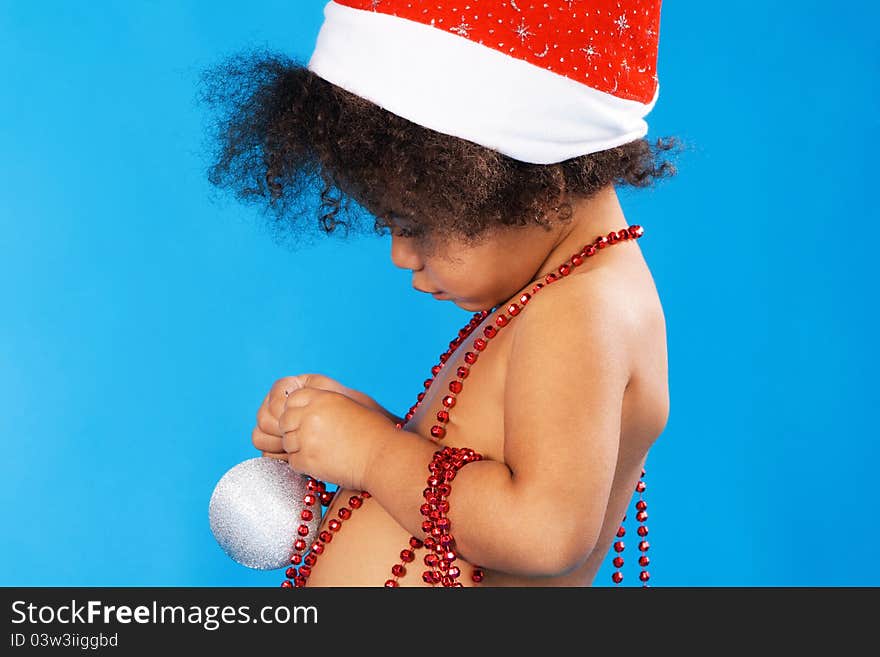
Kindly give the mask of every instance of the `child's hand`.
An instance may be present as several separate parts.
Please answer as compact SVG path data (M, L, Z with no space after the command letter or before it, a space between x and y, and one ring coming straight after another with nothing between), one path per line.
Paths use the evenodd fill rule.
M311 387L294 390L287 398L278 421L282 436L282 449L287 453L289 466L296 471L336 484L342 488L362 490L365 485L365 476L370 465L387 440L394 437L395 423L385 415L363 405L340 393Z
M263 401L257 413L257 424L252 433L252 442L256 448L262 450L263 456L267 456L287 460L287 454L281 446L281 440L283 436L278 424L278 420L283 410L288 395L295 390L305 387L318 388L351 396L351 391L340 383L329 377L318 374L304 374L280 378L273 384Z
M320 374L305 374L278 379L273 385L257 413L257 424L252 433L252 441L255 447L262 451L263 456L284 459L295 469L340 485L344 483L330 476L310 471L301 462L301 458L284 450L284 434L279 421L286 409L289 396L296 391L309 389L315 392L333 393L370 414L354 421L355 427L353 435L347 435L348 440L365 433L366 426L392 426L396 419L369 397L345 386L331 378ZM343 456L337 465L344 466L347 459L357 461L358 457L354 452L363 452L367 447L367 440L362 440L349 456ZM334 475L338 478L361 478L363 473L355 474L363 465L356 466L345 476ZM348 418L359 414L346 404L338 404L344 407L341 414ZM359 429L357 422L363 422L369 418ZM326 413L327 404L321 404ZM312 406L312 414L317 407ZM304 397L298 397L301 403ZM376 424L377 418L382 424ZM361 460L366 457L361 453ZM348 487L359 488L353 485Z

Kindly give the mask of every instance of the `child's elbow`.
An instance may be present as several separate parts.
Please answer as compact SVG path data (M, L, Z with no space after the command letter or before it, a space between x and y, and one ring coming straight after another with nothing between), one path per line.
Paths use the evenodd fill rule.
M540 547L536 555L533 565L538 576L553 577L566 575L582 565L594 550L597 542L597 532L579 528L569 532L559 532L552 536L548 536L539 543Z

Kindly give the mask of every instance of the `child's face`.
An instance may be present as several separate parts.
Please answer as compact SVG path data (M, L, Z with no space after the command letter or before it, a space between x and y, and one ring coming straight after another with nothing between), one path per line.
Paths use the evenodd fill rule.
M538 226L495 229L487 238L475 245L468 245L457 241L447 242L433 255L420 248L418 239L401 236L392 232L391 260L396 266L413 271L412 286L418 290L434 294L437 300L450 300L464 310L473 311L488 309L509 299L532 280L544 263L558 236L557 231L548 231Z

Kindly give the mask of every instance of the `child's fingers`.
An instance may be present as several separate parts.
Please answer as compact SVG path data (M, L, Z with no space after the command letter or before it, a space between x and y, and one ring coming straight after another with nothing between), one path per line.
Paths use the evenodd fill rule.
M272 412L270 404L272 399L270 396L259 409L257 415L257 428L264 433L280 437L281 433L279 425L278 419L283 409L283 401L280 409L276 412Z
M279 418L283 411L287 397L290 393L307 385L310 375L293 376L283 377L275 382L270 390L265 408L268 415L274 418ZM266 429L271 433L274 432L269 422Z
M255 427L252 433L252 442L255 447L261 451L285 454L282 444L282 437L263 432L259 427Z
M286 453L277 454L279 453L266 452L262 452L262 456L267 457L283 460L287 461L289 455Z

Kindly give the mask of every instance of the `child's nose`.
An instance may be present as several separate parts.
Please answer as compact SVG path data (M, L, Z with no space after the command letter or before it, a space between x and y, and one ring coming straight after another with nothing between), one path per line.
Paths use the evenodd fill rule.
M419 270L424 266L417 251L413 246L413 240L411 239L392 235L391 259L394 265L400 268L405 269Z

